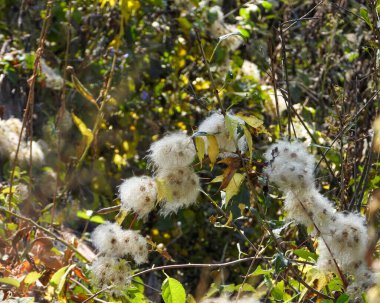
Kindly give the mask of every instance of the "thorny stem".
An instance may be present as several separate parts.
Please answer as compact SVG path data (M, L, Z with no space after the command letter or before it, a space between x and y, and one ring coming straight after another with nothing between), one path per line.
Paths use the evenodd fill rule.
M18 156L22 139L23 133L28 119L30 119L30 127L32 122L33 116L34 94L34 89L36 80L38 75L38 71L40 67L40 60L44 51L45 41L47 33L48 27L50 23L53 2L52 0L48 0L46 7L47 15L43 23L42 29L40 34L38 48L36 51L36 56L35 58L32 76L28 79L29 89L27 101L23 118L21 130L19 135L18 142L13 162L12 163L12 169L9 184L10 182L9 197L8 195L9 210L11 210L11 200L13 195L12 190L15 172L17 164ZM32 145L30 141L30 159L32 152ZM32 163L30 163L29 173L31 174ZM30 178L29 183L29 188L32 181Z
M223 115L227 114L224 108L222 100L220 98L219 93L216 86L213 76L211 72L210 66L204 51L202 44L201 38L198 30L197 29L195 30L196 34L197 40L202 56L204 62L210 79L213 92L219 104L219 106Z
M60 237L56 235L48 229L38 224L38 223L31 219L6 209L6 208L0 206L0 211L3 211L9 215L13 216L24 221L28 222L37 228L43 231L47 234L73 251L83 259L87 262L91 261L86 257L76 248L71 244L67 242L63 239Z

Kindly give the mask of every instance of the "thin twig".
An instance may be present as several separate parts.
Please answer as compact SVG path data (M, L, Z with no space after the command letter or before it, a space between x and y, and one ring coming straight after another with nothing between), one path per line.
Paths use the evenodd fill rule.
M9 183L10 185L8 200L9 204L9 211L11 208L11 203L13 192L12 190L19 152L21 144L23 138L23 134L28 118L32 120L33 118L31 113L33 112L34 97L34 93L35 83L38 75L38 71L40 67L40 60L44 51L45 43L48 27L52 14L51 15L52 10L53 2L52 0L47 0L46 10L47 14L44 20L42 28L39 39L38 49L36 51L36 55L34 63L32 76L28 79L29 89L27 101L23 117L21 130L19 135L18 142L14 158L12 163L12 167L10 179ZM30 187L32 181L30 178L29 183ZM32 145L30 141L30 149ZM30 172L31 174L31 167Z
M211 72L210 66L204 51L202 44L201 38L198 30L195 30L198 44L201 52L202 56L204 62L210 79L213 92L219 104L219 106L223 115L227 114L226 113L221 99L220 98L219 93L216 86L213 76Z

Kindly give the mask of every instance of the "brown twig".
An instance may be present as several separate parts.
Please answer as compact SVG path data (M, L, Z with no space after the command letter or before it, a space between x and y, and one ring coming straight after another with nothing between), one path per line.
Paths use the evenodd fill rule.
M201 39L199 31L196 29L195 31L197 40L201 53L202 57L204 62L210 79L213 92L217 100L222 114L224 115L227 113L226 112L224 108L222 100L220 98L219 93L214 80L213 76L211 72L210 66L206 56L203 48Z
M38 50L37 48L34 64L32 76L28 80L29 87L29 91L26 105L23 117L21 130L19 135L18 142L14 158L12 164L11 174L9 182L10 186L9 194L8 198L9 206L9 211L11 208L12 190L19 152L22 140L24 130L28 119L30 119L30 125L33 118L34 92L35 84L40 66L40 61L44 50L46 37L48 28L52 14L53 0L47 0L46 10L47 12L43 24L39 39ZM32 148L32 144L30 144L30 159L31 161ZM29 172L31 176L31 169L32 163L30 163L30 168ZM29 186L31 186L31 177L29 181Z

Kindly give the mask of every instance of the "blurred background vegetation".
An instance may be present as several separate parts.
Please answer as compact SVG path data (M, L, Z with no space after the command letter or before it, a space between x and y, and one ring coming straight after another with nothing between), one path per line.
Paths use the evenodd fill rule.
M277 251L255 213L255 206L260 203L272 228L282 227L281 194L267 185L261 173L263 164L262 154L268 144L282 137L292 137L307 142L321 163L316 171L322 191L342 210L366 211L369 198L379 204L379 155L375 148L373 123L379 111L379 5L377 1L325 0L320 1L296 0L247 1L229 0L211 1L183 0L80 0L74 1L0 0L0 118L16 117L22 120L30 91L29 87L36 57L40 62L33 94L34 102L33 123L26 123L26 133L43 142L45 157L44 164L29 171L28 166L16 167L11 205L24 216L54 230L57 234L84 240L88 255L93 255L88 238L89 232L103 220L113 220L116 213L92 215L95 211L117 205L117 187L124 179L134 175L150 174L145 157L150 144L169 131L182 130L191 135L202 120L212 112L220 109L212 87L214 81L225 109L254 116L263 122L263 128L250 128L253 140L253 160L249 178L256 187L257 195L252 196L245 184L224 210L252 242L266 244L266 254L271 256ZM156 244L162 243L159 250L150 254L150 264L197 263L225 262L253 253L252 248L217 211L203 194L197 205L166 218L153 211L146 222L134 222L134 229L140 229ZM37 236L34 227L0 212L0 252L4 257L0 261L2 277L17 276L34 270L43 273L40 279L45 286L57 270L71 262L61 257L46 260L37 255L46 252L46 248L31 252L39 261L30 269L19 269L29 261L27 242ZM199 299L208 292L235 291L231 284L240 285L248 268L247 263L217 271L194 269L170 271L193 297ZM196 163L195 167L202 180L202 187L215 201L220 202L219 184L209 182L227 169L223 163L214 168ZM303 248L315 252L313 244L301 226L284 228L283 237L289 249ZM8 207L12 160L0 159L0 204ZM273 275L254 277L248 282L254 292L267 292L282 275ZM45 287L32 285L13 290L19 296L35 297L37 302L49 301ZM374 253L378 237L377 206L370 212ZM159 289L163 276L153 272L143 277L144 283ZM67 300L81 302L80 291L73 289L62 295ZM146 286L145 293L153 302L160 302L160 294ZM42 53L38 50L44 22L48 25ZM123 225L127 228L134 217L130 214ZM277 297L269 292L265 300L273 300ZM26 196L16 193L27 187ZM209 63L202 56L201 44ZM58 250L65 250L53 241Z

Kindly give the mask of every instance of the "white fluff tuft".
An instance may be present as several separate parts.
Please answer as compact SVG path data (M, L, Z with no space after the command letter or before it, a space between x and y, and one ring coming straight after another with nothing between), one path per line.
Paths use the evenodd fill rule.
M129 212L131 211L136 213L141 218L146 217L154 207L157 200L157 190L155 181L151 177L145 176L140 177L132 177L125 180L119 187L119 195L121 202L121 209Z
M123 230L118 224L114 223L106 222L95 229L92 234L92 242L99 252L103 255L115 258L123 257L128 255L132 257L136 264L140 264L147 261L148 253L147 241L139 232L132 230Z
M314 187L314 177L313 173L315 160L313 156L307 152L306 147L301 143L295 142L280 141L270 147L265 154L265 157L268 162L268 165L264 172L269 176L270 181L274 182L283 192L291 191L296 192L307 190Z
M171 213L176 213L180 209L195 204L200 191L200 183L199 178L192 168L188 167L182 167L184 168L170 169L164 169L158 170L156 177L160 185L165 196L161 198L161 206L162 204L161 213L166 216Z
M96 287L102 289L111 286L113 287L108 291L116 296L120 296L131 283L130 275L131 277L131 269L127 261L123 259L119 259L113 258L109 256L100 256L92 263L91 267L92 277L92 281Z
M161 139L153 143L150 148L148 158L155 168L167 168L184 167L190 165L193 161L195 157L196 153L195 147L192 138L182 133L176 132L167 135Z
M238 149L242 151L246 151L247 147L246 141L244 137L239 137L237 130L237 128L232 137L230 135L225 123L225 117L220 113L216 112L209 116L199 125L198 132L204 132L210 135L214 135L218 143L219 149L221 153L234 153ZM241 119L231 114L227 114L230 119L235 123L244 125L244 121ZM206 150L207 152L208 142L206 135L204 138Z

